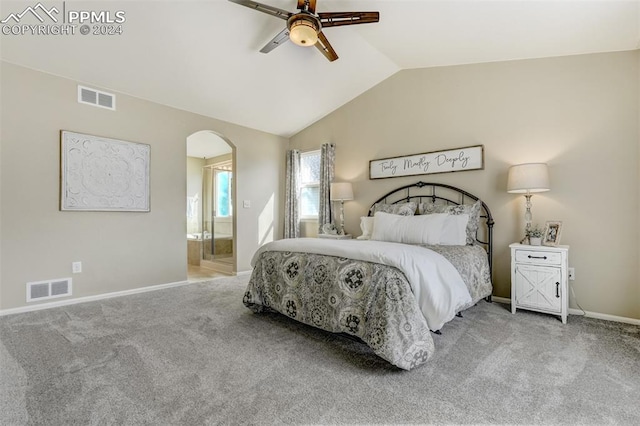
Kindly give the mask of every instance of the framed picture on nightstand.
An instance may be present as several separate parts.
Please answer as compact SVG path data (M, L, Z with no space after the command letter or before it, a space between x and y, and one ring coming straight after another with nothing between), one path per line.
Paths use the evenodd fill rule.
M544 231L542 244L546 246L551 246L555 247L559 245L561 236L562 225L562 221L547 221L545 225L545 229Z

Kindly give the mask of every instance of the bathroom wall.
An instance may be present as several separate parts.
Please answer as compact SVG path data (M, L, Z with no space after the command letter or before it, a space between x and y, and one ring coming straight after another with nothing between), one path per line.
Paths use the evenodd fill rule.
M202 227L202 202L203 198L202 189L202 168L206 162L203 158L191 157L187 157L187 200L191 199L197 196L197 202L193 203L189 207L189 201L187 201L187 233L197 233L201 231Z

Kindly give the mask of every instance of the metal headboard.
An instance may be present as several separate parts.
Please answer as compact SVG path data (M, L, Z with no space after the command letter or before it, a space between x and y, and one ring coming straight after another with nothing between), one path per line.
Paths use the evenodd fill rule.
M429 183L420 181L413 184L403 186L392 191L381 197L372 204L368 214L370 216L374 206L377 203L395 204L413 201L418 203L429 200L435 204L438 199L444 204L457 205L468 204L470 199L473 203L481 198L454 186L438 183ZM490 272L492 276L493 231L494 221L489 208L482 200L482 207L480 216L481 220L481 225L476 233L476 241L487 250ZM482 220L485 224L484 230L482 226ZM481 240L480 232L483 237Z

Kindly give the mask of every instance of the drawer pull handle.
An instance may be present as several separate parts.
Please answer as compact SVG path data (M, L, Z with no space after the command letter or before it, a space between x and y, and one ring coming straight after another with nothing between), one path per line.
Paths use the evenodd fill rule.
M559 292L559 287L560 283L558 282L556 282L556 298L559 298L560 297Z
M541 259L546 260L547 258L547 256L534 256L528 255L528 258L531 259Z

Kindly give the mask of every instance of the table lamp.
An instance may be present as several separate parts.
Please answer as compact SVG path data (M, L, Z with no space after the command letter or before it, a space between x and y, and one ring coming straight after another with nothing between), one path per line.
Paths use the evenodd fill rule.
M338 182L334 183L331 183L330 192L330 201L340 201L340 222L339 235L344 235L344 210L343 206L345 201L353 200L354 198L352 184L348 182Z
M513 166L509 168L508 177L507 192L512 193L523 193L526 199L526 204L525 220L526 224L525 233L525 237L520 243L527 241L529 231L531 227L532 220L531 207L531 197L533 193L549 191L549 177L547 164L543 163L526 163Z

